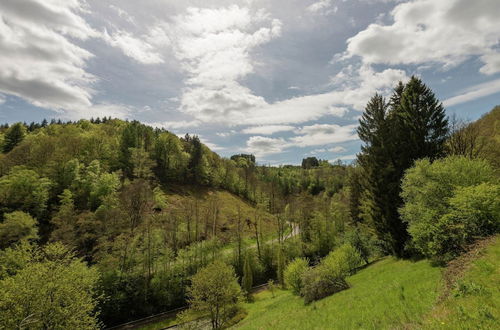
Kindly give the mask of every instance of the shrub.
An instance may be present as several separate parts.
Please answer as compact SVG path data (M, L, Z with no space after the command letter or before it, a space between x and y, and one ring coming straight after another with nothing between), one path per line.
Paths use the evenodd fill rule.
M321 264L318 266L310 269L305 272L303 276L303 285L301 293L304 298L304 302L307 304L313 301L321 299L348 288L349 286L345 279L329 272L328 268Z
M363 264L363 260L357 250L349 244L345 244L337 249L329 253L329 255L323 259L319 265L314 268L307 270L302 277L302 286L301 293L304 297L305 303L310 303L311 301L318 300L337 292L348 288L349 286L345 279L345 277L353 273L357 267Z
M284 278L287 289L288 287L295 295L299 295L303 286L302 279L303 274L308 270L308 260L303 258L297 258L287 265L284 274Z
M427 160L421 160L416 162L414 167L408 170L403 181L402 194L405 204L400 210L403 220L408 223L408 230L412 238L412 244L420 252L426 256L438 261L448 261L464 250L475 238L488 235L498 231L499 227L500 202L498 199L500 188L495 182L493 171L489 164L483 160L474 160L461 157L450 157L431 163Z
M354 273L355 269L363 264L363 260L359 253L351 244L345 244L333 251L326 257L322 260L322 265L327 268L329 273L336 276L341 277L345 277Z

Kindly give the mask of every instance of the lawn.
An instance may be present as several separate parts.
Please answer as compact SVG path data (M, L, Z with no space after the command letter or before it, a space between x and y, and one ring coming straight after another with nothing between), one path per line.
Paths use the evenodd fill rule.
M352 276L348 280L351 286L348 290L343 291L309 305L305 305L300 297L293 296L289 291L277 290L274 299L269 291L263 291L255 296L255 302L244 305L248 312L248 316L235 327L239 329L328 329L382 329L404 327L412 325L418 326L424 314L429 313L438 296L441 283L441 268L431 266L429 262L425 260L415 262L403 260L398 260L389 257L381 260Z

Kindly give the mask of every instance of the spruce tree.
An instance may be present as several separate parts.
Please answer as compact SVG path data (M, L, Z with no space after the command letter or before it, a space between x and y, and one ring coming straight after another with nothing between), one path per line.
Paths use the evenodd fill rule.
M251 262L251 255L247 252L245 256L243 271L242 286L243 289L248 297L250 296L250 292L253 284L253 276Z
M285 287L284 278L284 271L286 266L285 263L285 257L283 253L282 248L281 246L278 247L277 266L277 278L282 287Z
M4 139L3 152L6 153L10 152L16 146L24 139L26 133L26 129L24 125L21 123L17 123L13 125L6 131L6 133Z
M361 119L357 134L364 143L358 160L363 169L366 176L366 187L370 201L369 214L379 238L387 244L388 252L399 256L403 255L408 236L406 225L400 218L398 211L402 205L401 192L401 181L406 169L412 166L415 160L426 157L432 160L441 157L444 153L444 142L447 136L448 128L443 106L436 98L433 92L417 77L412 77L407 84L399 83L387 104L383 97L377 94L370 100Z

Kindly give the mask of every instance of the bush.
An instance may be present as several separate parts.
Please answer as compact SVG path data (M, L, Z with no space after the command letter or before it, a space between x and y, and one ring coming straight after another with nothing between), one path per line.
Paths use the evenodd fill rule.
M363 260L359 253L351 244L345 244L330 253L328 256L324 258L321 264L328 269L328 272L333 275L340 277L345 277L354 273L356 268L363 264Z
M287 289L288 287L295 295L299 295L303 286L302 279L303 274L307 271L309 267L308 264L308 260L303 258L297 258L287 265L284 274L284 278Z
M500 194L500 186L496 182L492 169L485 160L473 160L462 157L450 157L431 163L427 160L417 161L414 167L408 170L403 181L402 194L405 204L400 210L403 220L408 223L408 230L412 238L412 245L424 255L436 261L448 261L464 250L475 238L492 234L499 230L500 202L497 198Z
M301 293L304 297L305 303L310 303L311 301L318 300L337 292L348 288L349 286L345 279L345 277L354 273L356 268L363 264L363 260L357 250L349 244L345 244L337 249L329 253L329 255L323 259L319 265L305 272L302 277L302 288Z
M301 293L304 298L304 302L307 304L313 301L321 299L348 288L349 286L345 279L329 272L328 268L320 265L306 271L303 276L303 286Z

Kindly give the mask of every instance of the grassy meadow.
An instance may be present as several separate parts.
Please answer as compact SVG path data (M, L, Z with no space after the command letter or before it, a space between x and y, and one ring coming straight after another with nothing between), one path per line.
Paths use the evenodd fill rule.
M271 292L264 291L255 295L255 302L246 304L248 316L234 328L240 329L352 329L357 328L372 329L396 328L404 325L419 324L422 316L430 311L439 294L441 280L441 268L432 266L427 260L414 262L389 258L384 258L348 278L351 288L305 306L302 298L292 295L289 291L277 290L273 299Z

